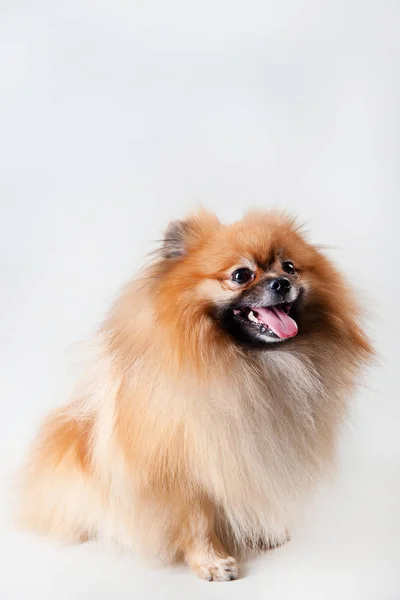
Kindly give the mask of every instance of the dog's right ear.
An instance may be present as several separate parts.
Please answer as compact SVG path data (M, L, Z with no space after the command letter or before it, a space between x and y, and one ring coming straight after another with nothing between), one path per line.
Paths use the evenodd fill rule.
M166 229L163 242L162 253L163 257L168 259L171 258L176 258L186 254L186 239L189 233L189 225L188 221L176 220L170 223Z
M179 258L186 255L192 248L197 246L204 239L208 237L221 225L215 214L202 210L194 215L184 220L176 220L171 222L166 229L163 241L162 252L162 256L167 259Z

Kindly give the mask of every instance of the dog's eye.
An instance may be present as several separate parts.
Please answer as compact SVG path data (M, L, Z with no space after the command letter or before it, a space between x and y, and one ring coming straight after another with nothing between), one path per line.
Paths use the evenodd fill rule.
M233 281L241 285L247 283L254 278L254 273L248 268L239 268L232 273L231 278Z
M292 262L288 261L282 263L282 268L285 272L289 274L294 275L296 272L295 268Z

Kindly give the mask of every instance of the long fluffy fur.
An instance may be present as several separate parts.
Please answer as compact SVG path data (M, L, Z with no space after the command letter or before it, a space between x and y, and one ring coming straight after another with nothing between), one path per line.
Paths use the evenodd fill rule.
M186 540L196 535L209 511L215 514L215 529L220 539L233 554L258 545L261 538L272 543L282 539L298 507L317 481L333 464L337 431L345 415L347 399L360 367L372 352L368 342L357 323L358 311L345 282L326 258L303 240L292 221L283 215L251 214L240 223L225 228L212 216L204 213L193 218L184 232L186 247L182 254L177 250L179 239L173 238L173 255L163 251L138 279L128 285L112 308L98 335L98 357L69 405L57 410L46 419L32 450L24 474L22 522L33 528L71 542L94 538L112 541L170 562L185 556ZM288 245L302 260L313 303L319 306L307 332L289 343L275 344L263 352L246 350L235 343L215 325L208 311L210 298L218 303L224 295L217 277L209 277L249 249L256 253L267 252L275 243Z

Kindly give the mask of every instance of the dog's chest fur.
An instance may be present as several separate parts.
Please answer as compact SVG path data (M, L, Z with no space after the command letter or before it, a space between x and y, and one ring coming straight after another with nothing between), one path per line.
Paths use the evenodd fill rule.
M327 471L332 461L336 429L343 417L344 403L336 385L336 393L332 393L329 369L324 374L322 365L313 365L307 357L284 350L261 354L248 363L243 356L234 364L227 365L227 371L217 379L212 379L199 390L191 390L190 400L186 404L185 424L186 428L187 453L192 474L201 487L214 498L237 536L241 537L240 531L251 537L261 530L281 530L285 518L312 487L317 476Z

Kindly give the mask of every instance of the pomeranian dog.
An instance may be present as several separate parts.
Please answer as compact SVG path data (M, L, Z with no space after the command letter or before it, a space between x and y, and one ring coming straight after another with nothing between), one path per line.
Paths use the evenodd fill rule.
M358 322L360 309L344 279L319 249L307 242L293 218L274 212L252 212L236 223L223 226L213 214L203 211L170 224L154 261L121 293L98 332L98 357L69 404L48 416L34 444L23 474L22 522L32 528L70 542L98 539L112 541L167 561L184 560L201 578L211 581L226 581L238 578L238 561L245 551L274 546L286 541L287 529L305 497L333 465L338 430L346 413L347 401L360 370L373 351Z

